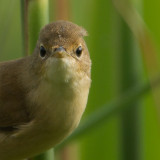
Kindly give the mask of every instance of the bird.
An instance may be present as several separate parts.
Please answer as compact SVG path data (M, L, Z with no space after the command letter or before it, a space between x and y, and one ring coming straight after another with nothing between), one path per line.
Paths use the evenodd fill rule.
M73 132L73 131L78 125L87 104L89 92L91 84L91 61L90 56L84 36L87 36L87 31L82 27L69 21L59 20L46 25L40 30L39 37L35 46L35 48L32 54L22 58L1 62L0 63L0 160L21 160L35 156L53 147L58 144Z

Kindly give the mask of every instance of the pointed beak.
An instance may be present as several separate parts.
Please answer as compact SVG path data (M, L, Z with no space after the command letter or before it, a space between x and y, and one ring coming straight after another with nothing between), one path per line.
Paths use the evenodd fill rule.
M66 55L66 51L62 46L58 48L55 48L53 52L53 57L58 58L64 58Z

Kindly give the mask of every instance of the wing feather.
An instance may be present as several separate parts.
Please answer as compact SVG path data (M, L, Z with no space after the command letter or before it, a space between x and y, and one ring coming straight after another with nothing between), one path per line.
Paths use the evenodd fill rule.
M18 59L20 60L11 61L3 63L0 63L0 126L1 130L5 128L12 127L18 125L20 125L26 123L30 121L29 117L29 113L27 111L26 101L25 98L27 93L26 92L24 88L20 78L19 79L22 70L21 69L21 68L24 63L24 59Z

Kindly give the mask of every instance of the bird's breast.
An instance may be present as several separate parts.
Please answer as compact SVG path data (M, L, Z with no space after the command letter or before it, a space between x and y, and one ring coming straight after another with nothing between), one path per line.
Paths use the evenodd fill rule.
M40 125L35 125L38 127L42 126L41 127L42 132L48 132L51 136L53 138L53 142L59 143L57 142L60 141L70 133L72 132L72 130L76 128L78 124L86 106L90 84L90 79L86 76L81 79L72 81L67 83L49 83L45 81L42 82L35 90L30 93L31 103L36 104L37 108L36 109L36 116L35 114L36 122Z

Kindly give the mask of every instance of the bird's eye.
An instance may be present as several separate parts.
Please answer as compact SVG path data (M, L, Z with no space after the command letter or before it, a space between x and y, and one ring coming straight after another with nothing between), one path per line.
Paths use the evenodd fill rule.
M43 59L46 55L46 49L42 46L40 46L40 55Z
M76 53L77 57L80 57L82 53L82 47L80 46L76 49Z

